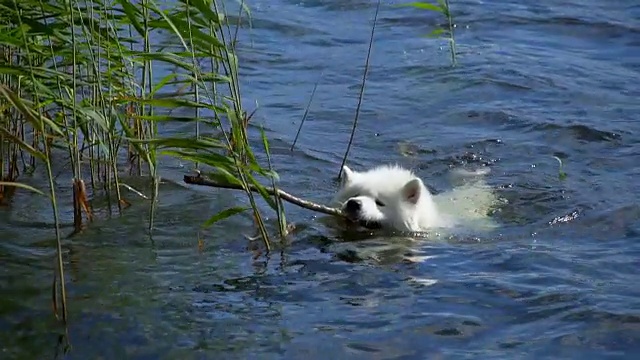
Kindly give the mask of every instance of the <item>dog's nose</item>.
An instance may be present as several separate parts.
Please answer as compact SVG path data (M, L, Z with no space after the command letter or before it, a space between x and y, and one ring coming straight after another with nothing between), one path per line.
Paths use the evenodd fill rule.
M356 213L361 209L361 205L362 205L360 200L352 199L351 199L347 201L346 206L346 212L351 213Z

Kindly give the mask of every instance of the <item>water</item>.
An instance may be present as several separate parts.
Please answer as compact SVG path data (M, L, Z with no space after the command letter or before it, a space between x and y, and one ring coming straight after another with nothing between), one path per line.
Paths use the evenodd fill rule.
M381 9L360 123L348 164L358 170L383 162L397 162L413 168L437 191L448 190L450 168L490 166L488 181L507 203L492 216L501 226L494 232L440 239L418 245L360 234L346 234L327 226L311 213L288 205L289 219L299 225L286 248L268 256L254 256L243 235L251 235L250 217L234 217L202 233L204 248L197 247L199 225L218 209L244 200L235 192L183 187L170 182L164 185L153 241L145 234L146 205L130 194L133 205L125 215L96 222L86 233L66 242L70 322L71 358L360 358L364 359L417 358L636 358L640 353L640 266L639 146L640 6L621 0L551 1L468 1L453 1L460 64L452 69L445 41L421 37L443 21L435 14L394 8L386 1ZM254 120L265 125L285 190L323 203L330 199L356 105L375 2L368 0L253 0L253 29L242 34L243 91L248 109L257 99L260 109ZM50 358L56 355L59 330L51 318L50 297L54 250L46 201L21 193L10 208L1 209L0 272L0 355L4 358ZM295 153L288 151L312 89L322 72L322 78ZM180 179L184 170L177 162L167 162L162 171L168 179ZM568 177L560 181L555 155L563 159Z

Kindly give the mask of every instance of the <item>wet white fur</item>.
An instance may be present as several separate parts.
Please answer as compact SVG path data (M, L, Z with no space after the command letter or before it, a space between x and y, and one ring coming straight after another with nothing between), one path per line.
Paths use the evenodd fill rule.
M332 205L346 209L347 200L354 199L359 200L361 204L361 209L354 221L372 221L381 224L383 228L402 231L419 232L439 228L448 228L470 221L481 221L485 226L490 224L486 221L487 211L495 199L488 186L481 182L476 182L455 188L447 192L433 196L424 184L422 180L411 171L396 165L382 165L363 172L354 171L345 165L343 169L340 188L332 201Z

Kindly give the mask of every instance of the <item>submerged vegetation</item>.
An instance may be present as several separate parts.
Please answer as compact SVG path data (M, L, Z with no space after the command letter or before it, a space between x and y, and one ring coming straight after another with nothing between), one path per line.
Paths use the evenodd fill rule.
M263 217L256 205L255 189L278 214L280 231L284 233L284 216L280 200L273 200L261 184L260 178L276 179L270 164L265 168L259 164L249 143L248 128L251 116L243 109L238 78L238 62L235 45L240 20L248 15L247 7L239 1L228 4L213 0L180 0L171 6L152 0L77 1L41 0L10 0L0 3L0 77L0 204L9 205L16 189L28 190L49 197L57 245L57 276L54 282L54 311L66 324L67 316L63 261L59 203L61 196L72 196L73 214L74 234L95 218L90 199L100 196L112 201L108 210L121 211L129 205L122 188L150 199L148 227L152 230L159 183L158 160L162 154L188 161L209 177L240 186L248 197L251 208L232 207L213 216L205 226L245 210L251 211L268 252L270 244ZM149 196L122 181L125 175L147 179L152 190ZM38 188L29 178L46 178L47 188ZM166 136L164 129L179 129L180 137ZM73 185L72 195L58 190L69 183ZM266 137L260 146L268 147ZM158 78L157 73L169 74Z

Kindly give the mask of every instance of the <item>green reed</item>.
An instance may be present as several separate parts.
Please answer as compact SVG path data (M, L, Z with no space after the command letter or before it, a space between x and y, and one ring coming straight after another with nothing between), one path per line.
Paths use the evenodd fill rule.
M452 64L455 65L457 62L456 53L456 46L454 34L454 28L453 17L451 13L450 2L449 0L437 0L437 4L434 4L426 2L413 2L399 5L405 7L412 7L425 10L438 12L442 13L447 21L447 27L443 28L439 27L435 29L429 34L426 36L431 37L443 37L448 40Z
M85 225L83 215L91 222L93 215L89 199L102 190L108 199L116 198L119 212L129 203L119 188L129 186L120 180L124 172L148 179L152 189L148 229L153 226L160 179L158 168L159 155L169 155L191 162L207 176L242 186L251 204L250 208L231 207L212 216L204 225L209 225L245 210L251 210L267 252L271 248L266 226L250 186L255 186L267 204L277 212L281 235L284 231L284 210L279 199L273 199L261 184L260 177L272 182L278 177L270 162L265 169L256 158L247 134L250 118L243 109L238 74L238 60L235 47L240 18L249 15L247 7L239 0L236 24L226 13L224 3L217 0L177 0L172 6L153 0L84 0L11 0L0 3L0 170L0 202L10 202L12 192L20 187L50 197L55 227L62 318L66 324L67 316L58 200L60 176L73 182L74 229L79 232ZM46 191L25 184L20 178L27 172L32 173L40 166L44 166L49 185ZM186 125L194 131L190 134L169 137L164 130ZM163 77L158 76L160 68L169 69ZM268 155L268 145L263 135L262 144Z
M553 158L555 158L558 163L559 163L558 172L558 176L559 180L564 180L567 178L567 174L564 170L564 164L561 158L558 158L560 157L554 155Z

